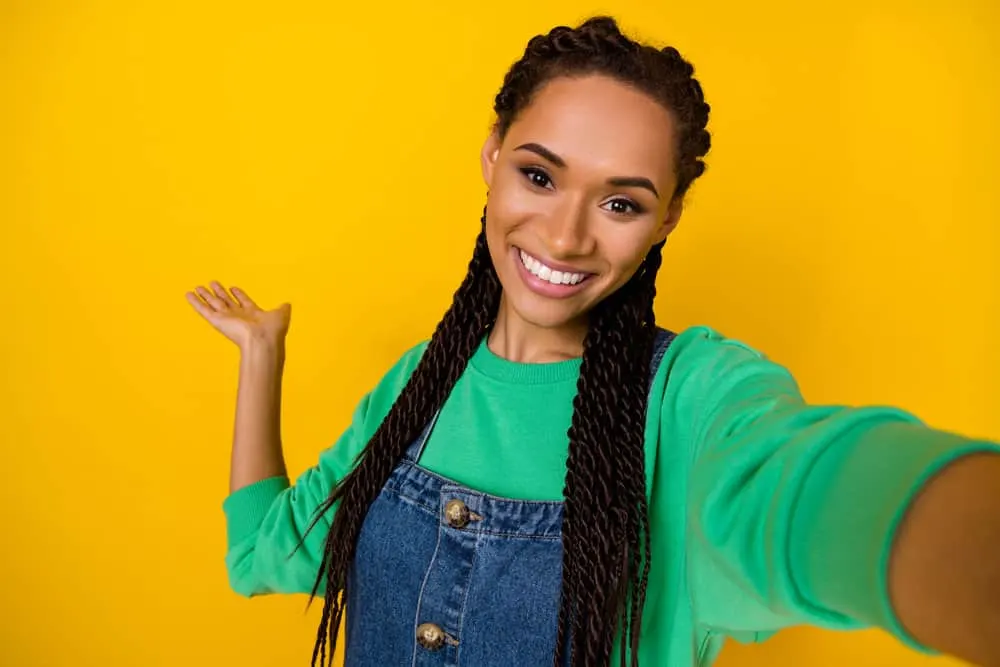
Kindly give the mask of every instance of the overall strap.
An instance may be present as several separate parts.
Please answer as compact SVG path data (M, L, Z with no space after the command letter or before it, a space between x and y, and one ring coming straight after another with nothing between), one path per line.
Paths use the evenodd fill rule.
M658 327L654 342L653 353L651 359L647 391L651 388L652 384L666 351L676 337L676 333Z
M438 410L430 421L423 430L416 440L408 447L404 455L404 459L416 464L419 460L425 447L430 434L440 414L440 410Z

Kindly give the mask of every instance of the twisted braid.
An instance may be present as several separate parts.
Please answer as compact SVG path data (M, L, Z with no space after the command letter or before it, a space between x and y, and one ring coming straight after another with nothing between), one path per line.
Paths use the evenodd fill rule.
M419 434L431 417L443 404L449 392L464 370L468 360L492 325L499 305L501 289L487 246L485 231L480 231L466 277L454 296L453 303L439 324L411 377L383 421L359 456L355 467L336 487L318 510L309 529L339 501L342 508L336 512L327 538L319 575L310 594L315 597L325 575L327 583L324 595L324 605L311 664L326 664L326 644L332 646L329 657L331 661L346 598L347 570L353 560L357 537L369 506L376 498L405 449Z
M570 632L570 665L607 665L618 627L623 631L623 648L631 645L634 665L650 555L648 543L648 509L645 488L644 433L649 365L656 330L652 307L662 245L656 245L627 284L595 307L586 339L572 424L569 430L570 446L564 495L567 499L563 527L563 602L560 612L556 664L562 665L566 633Z
M622 632L622 666L630 649L632 667L638 667L638 647L651 558L645 476L644 440L648 371L656 330L653 308L662 244L654 245L630 281L595 307L590 316L571 424L564 495L562 584L554 665L558 667L603 667L608 665L615 637ZM312 526L340 501L327 537L322 562L312 593L314 598L325 576L324 606L313 654L313 665L330 662L343 613L348 573L363 520L399 458L442 405L476 349L494 324L502 290L487 248L485 231L481 231L465 278L408 383L360 455L355 468L334 489L316 513ZM594 17L575 29L561 26L530 40L523 55L508 71L494 101L496 129L501 139L543 86L555 77L600 74L615 78L650 95L674 116L677 159L675 198L681 198L705 169L703 158L711 146L706 127L710 110L691 65L672 47L658 49L628 39L610 17Z

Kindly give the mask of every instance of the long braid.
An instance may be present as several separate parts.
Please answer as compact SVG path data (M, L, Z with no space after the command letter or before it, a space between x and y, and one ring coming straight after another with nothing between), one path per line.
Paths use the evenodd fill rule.
M649 362L656 330L651 311L656 275L660 262L660 246L654 247L627 285L594 308L586 341L570 433L570 445L565 488L566 505L563 528L564 564L564 597L572 601L561 609L555 664L561 665L566 630L571 631L571 664L607 665L616 630L623 630L623 648L638 640L639 617L644 600L648 562L648 515L645 488L644 432Z
M648 372L656 328L653 307L662 243L653 247L630 280L591 311L570 429L564 497L562 584L554 665L558 667L606 667L618 632L622 638L621 664L637 667L641 621L651 561L644 446ZM405 450L439 409L495 320L502 290L489 254L484 229L478 237L468 273L405 388L361 454L356 465L319 508L310 529L339 503L326 541L321 565L312 593L314 597L325 579L324 606L313 654L313 666L331 660L344 610L348 573L360 529L369 508ZM522 58L512 65L494 102L497 132L501 140L544 83L558 77L601 73L636 87L661 103L674 116L677 157L675 199L681 199L704 170L711 139L706 129L710 109L690 66L673 47L661 49L637 43L622 34L613 18L595 17L575 29L562 26L530 40Z
M464 370L473 353L493 324L498 308L501 290L486 243L485 231L480 231L467 275L455 295L452 305L439 324L410 379L383 421L359 456L356 465L318 509L313 524L340 501L327 537L319 575L311 593L315 596L325 575L327 584L324 596L324 606L313 654L313 665L325 665L326 645L330 645L330 661L344 610L343 602L346 598L347 570L353 559L357 537L369 506L377 496L408 444L414 440L439 408Z
M623 640L625 646L631 646L633 656L637 654L641 623L641 614L645 599L650 561L648 504L645 485L645 446L623 448L621 454L620 490L629 506L635 508L636 514L629 517L627 539L629 547L627 594L631 599L629 622ZM639 315L648 334L639 338L631 348L636 355L632 369L641 375L627 386L628 395L622 402L623 428L626 432L644 434L648 395L648 368L655 336L655 318L652 307L656 291L655 281L662 257L662 244L657 244L647 256L637 286L636 308L645 308ZM642 484L628 483L641 478Z

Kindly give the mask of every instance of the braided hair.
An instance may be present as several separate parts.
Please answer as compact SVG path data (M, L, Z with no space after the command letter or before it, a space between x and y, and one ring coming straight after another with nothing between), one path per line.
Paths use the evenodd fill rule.
M603 667L609 663L616 633L622 631L622 665L630 648L632 667L638 666L637 651L650 559L648 510L645 485L644 440L648 371L656 331L653 304L662 243L653 246L629 282L598 304L590 313L571 425L564 492L562 588L554 666ZM311 600L326 581L323 610L312 657L313 666L331 661L347 597L345 590L359 532L368 510L406 449L443 404L471 356L494 325L502 289L487 247L484 217L467 274L404 389L347 474L318 509L310 528L337 504ZM675 198L682 198L694 180L703 173L710 140L706 127L709 111L692 66L672 47L660 49L628 39L611 17L594 17L575 28L561 26L530 40L522 57L510 68L495 99L496 131L501 140L541 88L555 78L598 74L611 77L650 95L674 116L677 158Z

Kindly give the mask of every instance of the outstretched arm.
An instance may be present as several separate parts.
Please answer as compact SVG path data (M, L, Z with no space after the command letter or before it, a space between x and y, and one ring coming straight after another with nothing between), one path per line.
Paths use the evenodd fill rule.
M901 524L890 556L889 585L892 604L900 621L919 642L985 667L1000 667L1000 454L980 453L963 457L950 464L928 482L914 499Z

